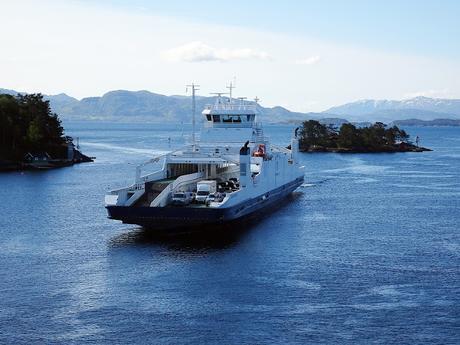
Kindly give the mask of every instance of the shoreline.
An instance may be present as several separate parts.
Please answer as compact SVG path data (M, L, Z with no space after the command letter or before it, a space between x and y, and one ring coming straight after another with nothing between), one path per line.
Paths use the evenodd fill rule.
M31 170L45 170L54 169L71 166L82 163L94 162L95 157L90 157L83 154L79 151L75 149L75 153L77 157L71 160L65 159L51 159L47 161L43 161L35 163L31 162L19 161L4 160L0 160L0 172L9 172Z
M406 144L402 145L400 144L393 146L386 146L378 148L348 148L326 147L317 146L315 147L311 147L307 149L300 149L299 152L310 153L347 153L351 154L358 153L394 153L417 152L428 152L433 150L423 147L410 144Z

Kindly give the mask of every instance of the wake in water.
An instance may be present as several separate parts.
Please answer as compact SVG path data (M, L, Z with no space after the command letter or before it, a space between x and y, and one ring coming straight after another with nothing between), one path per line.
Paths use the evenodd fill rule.
M85 142L85 146L95 147L98 148L113 151L117 151L125 153L132 153L141 155L146 156L154 156L169 153L167 152L171 152L167 150L157 150L138 148L129 147L110 144L99 143L89 142Z

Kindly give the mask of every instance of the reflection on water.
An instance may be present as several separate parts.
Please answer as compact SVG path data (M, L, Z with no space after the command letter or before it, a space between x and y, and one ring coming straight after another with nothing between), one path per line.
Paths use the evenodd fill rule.
M186 227L176 229L174 233L160 232L139 227L135 227L124 232L110 239L108 243L109 247L114 248L142 246L159 246L166 247L170 250L188 252L201 251L199 252L226 249L236 245L264 219L271 216L275 212L280 212L291 203L293 203L302 196L302 192L295 192L285 198L285 202L282 202L266 210L260 210L265 214L260 214L253 217L227 224L222 224L214 225L203 228L190 228Z
M163 234L159 234L147 229L139 228L135 228L127 231L110 239L108 246L114 248L144 246L161 246L166 247L171 250L188 252L226 249L238 243L251 228L251 224L247 224L236 229L228 225L220 225L203 231L195 232L186 232L191 230L184 227L183 231L173 235Z

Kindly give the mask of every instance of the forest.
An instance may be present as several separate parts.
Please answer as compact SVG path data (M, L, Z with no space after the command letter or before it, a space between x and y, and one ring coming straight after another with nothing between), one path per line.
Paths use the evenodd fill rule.
M409 139L409 135L403 130L395 126L390 127L380 122L376 122L372 126L364 127L357 127L350 123L343 123L339 129L332 126L325 125L315 120L304 121L300 129L300 151L322 151L345 152L386 152L409 151L419 151L423 149L412 144Z
M51 157L56 159L65 158L67 153L67 143L72 139L63 135L65 134L58 115L52 112L50 106L49 101L43 99L42 94L30 94L13 96L6 94L0 94L0 160L23 161L25 155L29 152L33 154L43 152L47 152Z

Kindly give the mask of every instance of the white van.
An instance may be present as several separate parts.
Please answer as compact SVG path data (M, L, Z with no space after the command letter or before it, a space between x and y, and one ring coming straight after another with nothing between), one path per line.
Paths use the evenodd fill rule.
M201 203L205 203L208 196L209 195L216 192L216 185L217 185L215 180L203 180L197 183L197 191L195 199L196 202Z

